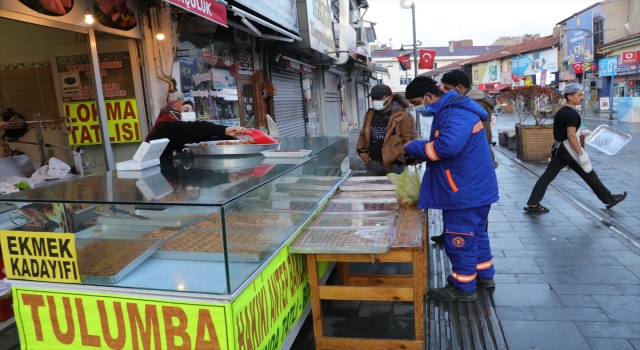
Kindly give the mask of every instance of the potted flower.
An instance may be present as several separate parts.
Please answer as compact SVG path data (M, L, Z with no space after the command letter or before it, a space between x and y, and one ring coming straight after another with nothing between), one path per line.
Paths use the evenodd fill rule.
M554 141L553 134L553 126L550 122L555 114L561 94L549 88L535 85L515 87L511 90L504 93L503 98L513 104L519 119L515 126L516 132L517 157L524 161L538 161L550 159L551 155L550 151ZM523 124L531 116L535 121L535 125Z

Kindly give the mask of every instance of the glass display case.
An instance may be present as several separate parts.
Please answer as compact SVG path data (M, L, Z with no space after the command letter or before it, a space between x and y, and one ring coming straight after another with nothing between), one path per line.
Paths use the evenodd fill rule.
M0 207L14 225L6 229L41 232L67 232L75 234L79 268L83 284L164 291L232 295L256 273L267 259L282 248L319 208L349 172L348 139L339 137L284 138L280 149L307 149L312 151L307 157L268 158L260 154L235 156L198 156L176 159L142 171L112 171L74 179L0 197Z

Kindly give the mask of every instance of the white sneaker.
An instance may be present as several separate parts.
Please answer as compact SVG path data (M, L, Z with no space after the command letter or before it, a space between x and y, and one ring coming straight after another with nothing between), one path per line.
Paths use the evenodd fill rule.
M568 165L566 166L559 171L568 171L570 168Z

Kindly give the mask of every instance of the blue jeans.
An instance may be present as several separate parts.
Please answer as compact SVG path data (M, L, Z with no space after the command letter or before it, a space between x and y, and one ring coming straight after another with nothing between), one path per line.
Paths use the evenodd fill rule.
M452 273L448 278L449 282L455 287L465 292L472 293L476 288L476 277L487 279L492 279L495 271L492 261L492 257L489 239L486 229L490 205L459 210L442 210L445 229L444 246L452 265Z

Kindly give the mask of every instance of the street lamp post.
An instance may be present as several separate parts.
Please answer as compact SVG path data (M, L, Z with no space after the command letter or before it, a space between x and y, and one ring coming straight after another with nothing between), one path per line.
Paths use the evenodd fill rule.
M416 33L415 10L415 4L413 3L409 6L405 5L406 0L400 0L400 8L407 9L411 8L412 12L412 16L413 38L413 42L414 64L414 78L418 76L418 69L417 48ZM419 116L416 116L416 121L417 135L420 136L420 120Z

